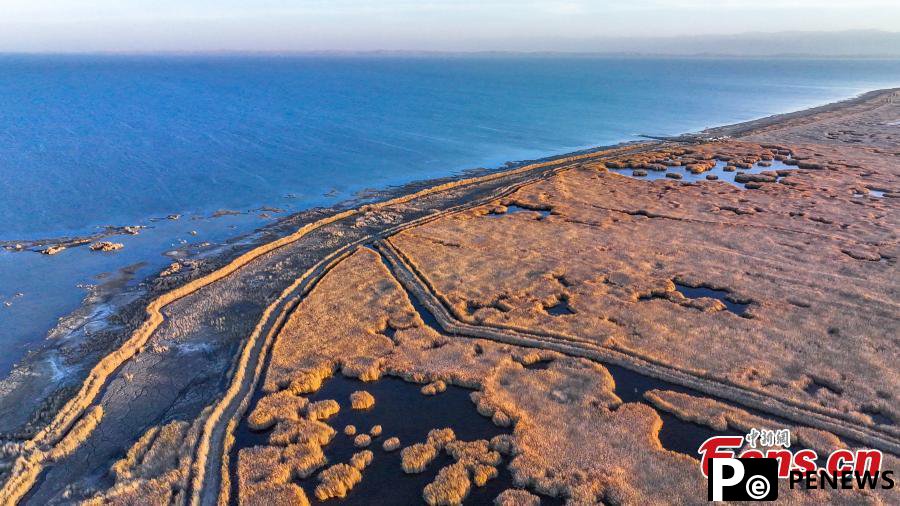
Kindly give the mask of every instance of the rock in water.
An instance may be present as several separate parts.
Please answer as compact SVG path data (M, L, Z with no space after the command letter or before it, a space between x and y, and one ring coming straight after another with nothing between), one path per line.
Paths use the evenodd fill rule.
M88 247L93 251L109 252L118 250L124 248L124 244L120 243L115 243L107 241L100 241L92 244Z

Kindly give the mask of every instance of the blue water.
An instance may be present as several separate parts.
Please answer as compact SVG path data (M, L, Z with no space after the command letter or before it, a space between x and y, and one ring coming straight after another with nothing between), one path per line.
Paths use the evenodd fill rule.
M121 253L98 256L80 248L49 257L28 253L0 253L0 337L8 352L0 362L0 373L51 329L56 317L76 308L83 294L75 285L98 281L93 276L144 260L143 276L170 262L161 254L180 242L218 241L267 222L252 213L222 221L150 222L150 218L175 213L201 217L223 208L247 211L266 204L290 211L346 200L361 190L451 174L470 168L561 153L584 147L635 139L638 134L677 134L848 98L869 89L900 85L900 60L861 60L636 59L587 57L457 57L19 56L0 56L0 240L21 240L88 232L101 225L151 224L156 228L130 239Z

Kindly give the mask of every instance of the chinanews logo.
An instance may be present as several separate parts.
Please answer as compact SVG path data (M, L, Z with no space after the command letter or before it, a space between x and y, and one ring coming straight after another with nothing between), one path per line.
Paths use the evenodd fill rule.
M818 467L820 456L812 449L803 449L795 452L790 449L791 439L789 430L753 430L745 436L717 436L707 439L699 448L702 474L708 479L708 499L715 502L724 501L773 501L778 498L779 482L786 479L789 488L845 490L860 489L892 489L894 485L893 470L882 470L883 453L875 449L837 450L827 456L824 467Z

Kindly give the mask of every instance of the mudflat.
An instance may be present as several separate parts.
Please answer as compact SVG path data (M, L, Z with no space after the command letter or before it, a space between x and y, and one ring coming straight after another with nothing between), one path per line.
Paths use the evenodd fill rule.
M303 221L294 231L233 258L211 272L171 274L141 314L124 323L121 338L98 358L77 387L44 395L44 400L15 415L11 406L33 392L26 379L6 384L1 402L10 438L3 448L2 502L257 504L335 502L365 504L376 494L382 504L492 502L498 504L707 503L696 447L711 434L742 434L755 427L790 427L794 445L827 453L836 448L868 447L884 451L886 468L895 469L900 452L898 254L900 182L900 90L883 90L830 106L669 139L590 151L470 179L451 181L383 202ZM897 491L781 490L791 503L898 503Z

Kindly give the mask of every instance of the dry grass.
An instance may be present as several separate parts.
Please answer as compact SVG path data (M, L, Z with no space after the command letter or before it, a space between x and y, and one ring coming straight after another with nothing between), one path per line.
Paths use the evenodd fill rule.
M476 486L481 487L485 485L490 480L498 476L498 471L496 467L489 465L478 464L468 467L472 477L472 481Z
M325 445L329 443L335 434L335 430L328 425L316 420L301 419L296 421L284 421L277 423L275 428L269 436L269 443L282 446L298 443L314 442L320 445Z
M421 383L441 381L480 388L472 397L477 411L501 424L513 425L514 434L478 442L457 442L451 431L432 431L426 441L403 448L401 458L404 472L422 472L444 448L460 457L455 471L447 470L426 492L435 504L459 499L462 490L491 479L501 453L508 454L515 483L555 497L570 497L575 504L603 501L635 504L651 502L665 489L668 500L686 504L700 504L706 487L697 470L697 459L663 450L657 435L662 423L655 411L645 404L624 404L615 394L615 385L607 370L597 363L480 340L441 336L419 322L396 332L393 341L379 332L392 315L408 315L412 308L407 297L374 253L363 248L332 270L298 307L276 343L267 379L291 377L296 371L324 363L350 368L351 375L375 369ZM584 253L585 261L568 269L550 268L540 282L548 285L532 302L538 305L558 299L563 290L577 314L560 317L542 316L549 326L571 324L554 321L580 317L595 301L588 290L606 290L609 297L621 297L635 313L635 304L670 305L667 316L684 310L692 319L726 317L725 324L753 325L757 322L717 311L703 312L691 304L707 303L680 299L673 293L675 276L651 277L613 261L613 271L602 275L593 274L603 249ZM514 257L500 284L522 272L541 272L542 259L524 269L519 258ZM659 299L638 302L638 293L670 295L675 302ZM628 319L623 317L614 324L605 318L595 328L616 328ZM553 360L546 369L533 370L522 367L544 360ZM477 271L480 264L475 262L458 267L462 272ZM577 322L577 329L594 329L593 323ZM514 296L504 302L520 307ZM647 262L635 259L633 265L644 266ZM617 339L636 338L617 334ZM684 283L696 280L685 275ZM566 243L558 237L552 243ZM669 327L654 327L663 332Z
M439 450L444 448L448 444L454 441L456 438L455 434L452 428L446 427L448 428L434 429L430 430L427 436L427 443L435 447Z
M511 364L499 369L485 386L479 402L513 414L515 442L497 438L494 445L516 450L509 466L516 485L525 485L547 495L571 497L576 503L591 504L601 500L641 503L655 496L663 488L671 501L689 504L704 496L705 484L696 469L696 459L663 450L657 436L661 421L652 408L639 404L623 404L614 393L615 386L609 373L599 365L587 361L564 358L555 360L552 368L536 373ZM457 448L461 455L480 454L492 446L482 442ZM497 459L499 451L494 450L490 458Z
M198 426L182 421L174 421L165 425L148 429L126 453L125 457L114 463L110 469L116 481L112 487L96 495L85 503L93 505L109 504L118 505L139 504L162 505L180 501L184 496L189 467L193 456L192 451L198 436Z
M372 440L371 436L367 434L359 434L354 439L354 445L357 447L367 447L371 444Z
M405 448L401 451L402 467L406 473L420 473L433 461L444 447L455 440L455 435L452 429L448 428L441 429L432 429L427 436L426 442L414 444Z
M308 370L298 372L294 377L290 378L288 385L288 389L295 394L310 394L316 392L320 388L323 381L331 376L333 372L331 365L321 364L319 366Z
M372 408L376 402L374 398L368 391L354 391L350 397L352 409L357 410L366 410Z
M361 471L365 469L372 461L374 457L373 451L368 450L364 450L353 455L350 460L350 465L356 468Z
M416 443L401 450L402 466L404 472L411 474L423 472L427 466L437 457L439 450L434 445L427 443Z
M441 380L437 380L426 385L421 388L421 392L422 394L431 396L436 395L445 391L447 387L445 382Z
M176 467L181 455L177 450L189 436L188 432L190 427L187 422L175 421L160 427L154 427L148 430L127 452L125 458L116 462L111 469L117 480L122 481L137 479L150 479L161 475L167 471Z
M95 405L76 423L65 437L47 453L47 458L51 461L57 461L73 453L84 440L96 429L103 417L103 409L101 405Z
M642 182L586 166L569 170L519 190L501 200L531 208L552 208L552 215L540 220L518 213L497 218L483 218L491 205L446 217L399 233L390 240L420 272L457 319L471 324L544 333L591 342L696 375L741 386L768 395L827 408L837 416L848 413L867 424L866 405L896 405L900 382L896 367L900 352L893 344L900 307L893 292L896 258L900 258L898 198L862 199L853 196L853 188L879 184L886 188L895 187L900 170L893 159L859 148L799 144L788 149L745 142L728 142L643 154L620 160L626 167L672 159L683 164L708 164L717 158L748 165L789 153L803 167L775 183L762 183L762 189L744 191L724 183L681 184L673 181ZM676 292L673 282L726 290L733 299L750 303L745 319L724 310L722 302L710 298L686 299ZM825 371L842 371L836 379L839 395L825 390L807 391L812 377ZM556 317L543 310L564 297L575 313Z
M507 489L497 496L494 501L494 506L540 506L541 502L539 497L523 489Z
M304 479L310 476L317 470L326 464L327 460L322 450L322 446L312 440L306 442L287 446L282 453L282 458L284 463L290 470L293 476L297 479Z
M277 421L298 421L309 402L305 397L300 397L287 390L269 394L260 400L255 408L247 418L248 426L254 430L265 430L271 428Z
M435 480L424 488L423 497L426 503L431 506L442 506L457 505L461 504L468 494L471 487L471 482L469 478L469 474L465 466L457 463L443 468L439 471Z
M487 440L465 441L455 440L448 443L445 448L448 454L457 461L468 467L471 467L479 464L483 465L494 466L500 465L501 457L498 452L489 449L489 443Z
M310 403L307 408L307 417L312 420L325 420L337 414L340 410L340 406L337 401L330 399Z
M126 453L125 457L115 462L111 467L111 471L117 480L128 480L134 477L133 473L136 466L138 466L143 457L151 446L161 429L160 427L150 427Z
M516 453L515 438L507 434L500 434L490 439L490 448L496 451L502 455L510 456Z
M241 500L241 505L252 506L266 506L279 505L308 506L310 503L304 491L298 486L294 484L284 484L271 487L267 487L253 492L253 494L246 498Z
M392 437L385 440L382 445L383 449L387 452L391 452L395 451L400 448L401 444L400 439L396 437Z
M125 486L120 485L113 488L102 495L83 501L81 506L129 506L137 504L149 506L167 506L178 500L169 484L161 480L141 481L130 482Z
M320 473L319 478L320 483L315 489L315 494L316 498L322 501L332 498L341 498L345 497L353 487L361 481L362 477L361 472L357 468L347 464L340 463L326 469Z
M288 483L291 478L291 469L282 463L281 459L282 449L276 447L260 446L241 449L238 454L238 470L237 474L239 487L239 500L244 503L250 500L259 490Z

